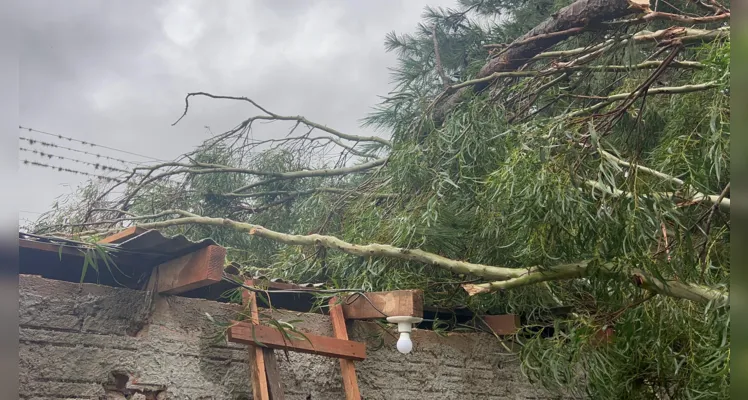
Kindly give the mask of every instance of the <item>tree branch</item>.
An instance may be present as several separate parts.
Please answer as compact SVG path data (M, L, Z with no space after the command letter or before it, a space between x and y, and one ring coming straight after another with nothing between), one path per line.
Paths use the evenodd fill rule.
M642 288L651 292L701 303L713 301L718 306L724 306L728 304L729 295L719 290L699 285L686 284L676 280L661 280L638 269L630 269L622 271L617 271L611 262L598 267L600 271L610 274L619 276L623 279L632 281ZM584 278L591 275L590 261L583 261L578 263L560 265L546 268L534 267L527 270L522 276L506 280L479 284L463 284L462 286L471 296L480 294L526 286L542 282Z
M275 191L259 192L242 194L232 193L223 194L220 196L239 198L252 198L266 196L282 195L293 196L299 196L318 193L331 193L351 195L350 194L362 197L389 198L394 198L400 195L393 193L366 193L356 192L348 189L329 187L320 187L318 188L301 191Z
M340 251L347 254L363 257L384 257L423 263L448 270L458 274L470 274L486 279L508 279L521 276L525 270L512 268L486 265L454 260L432 253L417 249L408 249L382 244L376 244L358 245L346 242L333 236L315 234L307 235L299 235L287 234L271 230L258 225L236 221L229 219L197 216L182 210L167 210L159 214L194 215L161 221L136 225L145 229L158 229L186 225L205 225L229 227L238 231L242 231L254 236L293 246L319 246ZM80 233L86 235L102 233L100 230Z
M678 27L671 27L669 28L660 30L653 32L644 30L633 34L630 38L622 39L610 39L594 46L563 50L543 52L534 56L531 60L536 60L546 58L555 58L571 56L594 52L609 48L614 44L625 45L631 40L644 43L649 42L662 42L671 41L677 39L684 43L725 39L729 38L730 34L729 26L712 30L697 29Z
M237 189L233 193L240 193L255 187L266 184L283 180L311 177L324 177L337 176L351 174L360 172L384 165L388 159L386 157L349 167L329 169L305 170L272 174L273 178L258 182L253 183Z
M436 23L432 27L432 34L434 49L436 70L440 77L442 84L445 89L449 87L452 81L448 78L444 70L441 60L440 54L439 45L436 33Z
M520 45L510 45L510 49L499 56L488 61L477 74L476 79L484 78L498 72L515 70L539 53L564 40L573 34L580 32L582 28L619 18L648 9L648 2L637 0L578 0L563 8L513 42L525 43ZM465 96L465 91L470 90L481 91L488 86L490 82L482 82L470 87L464 87L445 99L434 111L433 118L437 125L441 125L445 118L447 113L454 109ZM553 36L548 34L564 31L571 32L565 35L560 34ZM542 35L547 35L541 39L528 40Z
M551 38L561 36L567 37L580 32L584 30L585 27L574 27L566 30L535 35L521 40L516 40L508 44L487 44L482 47L489 49L502 49L502 51L493 57L497 57L510 49L516 47L533 42L533 41Z
M721 197L718 195L707 195L700 192L697 192L689 197L681 197L687 204L709 203L707 204L717 205L722 209L728 211L730 210L730 199ZM592 180L588 180L584 183L592 188L599 190L613 197L619 197L634 198L634 193L626 192L616 188L611 188L600 182ZM657 192L647 195L655 198L673 200L677 197L675 192ZM645 194L638 197L641 198L646 198Z
M421 263L445 269L457 274L467 274L487 279L493 279L502 281L479 284L466 284L462 286L471 295L533 284L553 280L571 279L585 277L590 273L589 261L552 267L512 268L473 263L451 259L418 249L408 249L382 244L358 245L346 242L333 236L315 234L305 235L287 234L271 230L258 225L240 222L225 218L202 217L182 210L167 210L157 215L174 214L184 217L161 221L140 224L136 225L145 229L160 229L171 227L196 224L227 227L286 245L322 247L361 257L383 257ZM727 295L713 289L670 281L662 281L650 276L639 270L631 270L624 273L626 277L635 279L644 289L673 297L697 301L715 300L721 304L726 301ZM616 273L612 264L605 264L602 269L610 273ZM81 235L104 233L96 230L82 233Z
M283 121L295 121L331 134L343 139L359 142L377 142L388 147L392 146L390 141L376 136L362 136L347 134L314 122L309 120L302 116L284 116L273 113L262 107L257 103L251 99L246 97L220 96L204 92L195 92L187 94L185 98L185 108L183 113L178 120L173 123L172 126L176 125L187 114L189 107L189 98L193 96L204 96L216 99L224 99L244 101L248 102L266 114L266 116L262 116L254 117L254 119L261 119Z
M608 96L602 101L592 106L580 109L574 112L557 116L556 119L572 118L587 114L598 110L614 102L626 100L631 96L636 96L640 94L637 92L633 92L629 93L622 93ZM686 85L675 87L660 87L648 89L646 92L647 95L660 94L679 94L712 89L719 86L716 81L706 82L708 83L690 85Z
M449 90L456 90L481 83L488 82L498 78L507 77L525 77L544 76L584 70L596 72L624 72L636 70L656 69L662 65L662 61L646 61L641 63L632 65L598 65L594 66L557 64L544 70L533 70L515 71L497 72L487 77L466 81L451 86ZM674 61L667 67L695 69L702 69L705 67L702 63L690 61Z
M661 12L651 12L639 18L620 21L609 22L610 25L629 24L634 24L650 22L656 20L668 20L688 24L711 23L730 19L730 13L728 12L716 15L700 17L691 17L683 15Z

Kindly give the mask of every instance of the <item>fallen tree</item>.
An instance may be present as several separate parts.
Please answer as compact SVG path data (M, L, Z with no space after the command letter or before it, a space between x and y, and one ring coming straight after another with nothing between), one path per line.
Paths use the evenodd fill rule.
M205 142L199 149L176 161L139 167L112 183L92 183L77 199L36 224L37 233L64 234L91 241L132 224L198 238L209 236L228 248L230 258L247 270L298 281L320 281L360 290L423 289L428 303L444 308L467 307L478 313L518 313L529 322L519 335L526 374L552 389L574 392L584 373L584 392L600 398L645 398L722 397L729 378L729 290L729 68L730 52L729 7L713 1L689 1L679 7L635 1L580 0L561 7L552 1L463 1L460 10L428 9L415 35L388 35L387 48L398 52L397 87L366 120L366 126L384 129L388 137L342 132L306 118L273 113L249 97L222 96L203 92L188 94L179 123L186 123L190 101L210 99L246 102L257 114ZM286 125L287 137L253 140L256 120ZM598 332L615 328L616 340L606 347L592 346ZM509 10L509 17L486 28L484 17ZM573 310L559 316L558 307Z

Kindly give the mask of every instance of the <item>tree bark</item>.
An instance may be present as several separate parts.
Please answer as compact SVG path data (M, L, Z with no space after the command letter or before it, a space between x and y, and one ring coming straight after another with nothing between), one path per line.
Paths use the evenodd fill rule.
M563 8L524 35L518 38L499 56L488 61L477 74L476 79L484 78L498 72L515 70L536 55L575 34L581 32L584 27L623 17L630 14L645 12L649 10L649 2L645 0L578 0L568 6ZM490 81L481 81L473 86L461 88L441 102L435 109L433 117L436 124L441 125L449 112L455 108L469 91L481 91L490 85ZM554 34L565 30L567 34ZM536 39L531 39L537 36L544 36Z

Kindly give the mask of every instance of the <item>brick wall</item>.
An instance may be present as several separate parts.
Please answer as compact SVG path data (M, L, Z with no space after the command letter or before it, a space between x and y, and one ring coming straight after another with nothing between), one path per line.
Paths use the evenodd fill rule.
M30 276L20 276L20 396L24 399L124 399L127 391L131 399L251 399L247 365L247 347L215 342L216 328L205 316L207 312L216 318L231 318L236 312L235 306L209 301L171 296L148 298L144 292L87 284L82 285ZM516 361L500 354L506 352L492 336L481 334L457 334L441 337L430 331L416 331L413 336L415 350L405 357L395 350L394 339L387 334L381 347L381 331L374 323L356 322L350 332L352 339L367 342L367 359L357 364L357 374L364 399L552 399L529 384L522 376ZM344 399L337 359L294 353L287 359L282 351L276 351L288 399ZM298 326L311 334L332 335L329 319L324 315L294 313L286 318L305 320ZM118 386L115 376L123 380Z

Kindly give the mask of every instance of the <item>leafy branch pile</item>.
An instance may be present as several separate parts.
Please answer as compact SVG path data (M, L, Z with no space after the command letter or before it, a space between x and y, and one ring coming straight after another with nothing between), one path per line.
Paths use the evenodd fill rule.
M230 257L253 271L296 281L312 281L361 290L424 289L427 303L444 307L468 307L477 313L521 313L528 328L518 335L525 374L552 390L596 398L726 398L729 387L729 153L730 6L714 0L633 1L461 0L458 9L427 8L415 34L388 34L385 47L399 55L393 74L395 87L363 122L381 136L341 132L300 116L276 114L249 98L199 93L188 94L185 105L204 99L245 102L256 114L174 162L137 168L117 184L94 182L38 223L35 231L93 239L132 223L197 238L209 236L228 248ZM289 129L287 136L257 141L253 134L266 122Z

